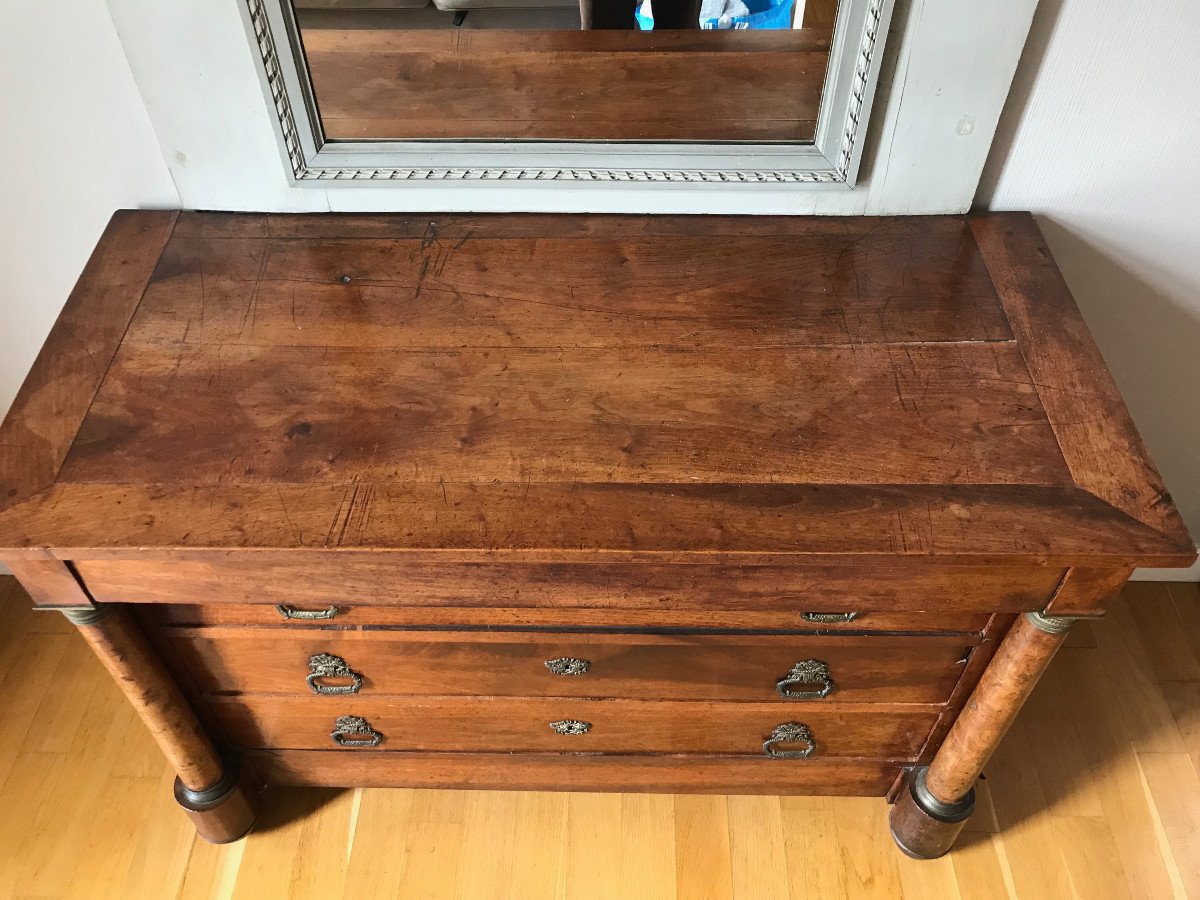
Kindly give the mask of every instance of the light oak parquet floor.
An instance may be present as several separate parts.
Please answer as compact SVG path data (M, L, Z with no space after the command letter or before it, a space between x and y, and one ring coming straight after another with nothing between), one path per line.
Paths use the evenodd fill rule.
M885 804L879 799L669 796L382 790L288 790L267 797L264 827L244 842L219 848L198 841L170 797L171 778L154 744L84 645L58 614L33 612L11 578L0 581L0 898L355 898L687 898L879 897L884 898L1200 898L1200 585L1133 584L1106 620L1077 627L999 750L980 789L979 810L955 853L942 860L919 864L896 853L887 834Z

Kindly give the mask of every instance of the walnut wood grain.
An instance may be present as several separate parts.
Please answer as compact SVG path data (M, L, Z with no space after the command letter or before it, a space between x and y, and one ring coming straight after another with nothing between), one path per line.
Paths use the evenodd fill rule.
M529 559L613 559L643 552L676 563L695 553L749 554L854 554L1109 567L1183 564L1194 550L1074 487L1028 368L1031 351L1013 338L966 219L766 220L532 216L261 216L188 214L171 241L58 482L45 498L0 519L0 543L17 556L48 547L67 560L123 548L324 548L451 552L478 561L499 552Z
M878 564L908 557L970 564L1097 565L1102 563L1179 566L1194 556L1083 490L1034 486L875 486L547 484L351 483L343 485L299 484L170 487L121 484L62 484L0 518L6 556L19 557L32 548L50 546L67 559L82 560L125 548L140 548L140 555L178 549L362 549L400 551L415 563L425 557L462 562L492 562L499 556L514 562L635 562L692 563L715 552L728 564L777 564L787 557L848 555Z
M174 234L176 238L232 239L257 238L291 241L423 240L431 249L483 239L582 240L636 242L651 238L803 238L793 250L826 270L835 269L851 276L857 272L902 286L909 276L896 273L895 260L878 251L877 239L905 236L908 242L898 247L906 266L932 255L954 260L954 276L961 284L991 284L966 216L858 216L848 217L709 215L701 216L607 214L570 215L533 213L519 214L421 212L405 213L338 213L306 214L182 211ZM851 279L847 287L857 291Z
M85 591L80 581L65 563L46 552L33 557L8 559L6 564L37 607L49 608L60 607L86 607L92 605L93 598Z
M1110 601L1114 599L1133 573L1132 567L1104 568L1073 567L1068 571L1054 593L1044 611L1051 616L1092 616L1101 614Z
M950 850L974 808L973 786L1026 700L1065 639L1070 620L1045 620L1038 626L1028 615L1018 617L972 691L969 701L955 721L927 769L914 770L899 793L890 815L891 830L896 843L905 853L919 859L939 858Z
M923 808L914 787L914 774L910 772L902 780L901 789L889 816L889 824L894 839L900 850L910 857L921 860L937 859L949 853L973 810L973 796L970 801L942 811L940 815L932 815Z
M978 642L971 646L969 655L960 667L960 677L954 686L951 695L942 711L923 748L919 758L921 765L929 763L969 699L981 676L991 662L1004 636L1009 632L1015 617L1006 613L996 613L988 622ZM898 781L895 787L899 789L902 784Z
M110 607L104 618L95 624L78 625L79 631L137 711L185 787L195 791L205 790L220 781L224 768L219 755L183 696L136 625L121 607Z
M818 747L811 758L850 757L914 758L935 721L938 706L914 704L842 704L837 707L779 702L757 703L725 703L706 701L666 701L455 697L375 698L363 696L295 698L271 695L210 698L209 705L240 749L337 750L330 736L339 716L364 716L384 737L380 749L403 751L448 751L586 753L712 753L763 757L763 743L778 725L792 721L809 724ZM574 719L592 724L586 734L562 735L551 729L550 722Z
M199 802L189 799L182 790L181 782L177 779L175 785L175 796L178 803L191 820L199 835L209 843L222 844L234 842L246 836L256 823L260 812L261 794L264 787L262 777L253 765L243 762L238 770L237 780L225 794L211 801Z
M277 626L269 629L223 628L175 629L168 636L201 691L212 693L275 693L309 697L309 658L322 653L338 656L363 679L359 696L416 695L568 697L777 702L798 712L812 705L836 705L844 702L945 703L962 673L972 642L960 637L875 637L776 635L697 635L419 631L380 631L302 632ZM818 660L826 664L834 690L820 701L783 701L775 686L799 661ZM562 658L586 660L586 672L576 675L554 674L545 663ZM350 683L336 677L321 682L334 686ZM819 690L822 686L813 682L793 690Z
M577 235L555 221L541 234L507 222L446 219L395 222L390 229L337 217L342 233L321 236L330 226L318 224L299 238L290 222L264 218L260 230L241 217L186 218L165 253L127 340L135 344L234 344L425 349L686 347L716 349L964 342L1007 343L1014 338L966 224L925 220L918 227L877 220L871 229L822 222L803 236L783 222L772 232L743 222L739 231L708 223L692 234L657 232L634 217L593 235ZM899 281L889 266L897 257L904 259L905 277Z
M875 615L892 611L953 612L1042 609L1064 576L1062 569L901 564L845 566L840 564L743 566L722 564L558 564L410 562L373 553L306 553L302 569L289 554L227 554L203 558L80 560L75 564L93 596L104 601L153 603L202 601L209 605L232 603L322 604L425 608L480 611L500 606L556 612L573 622L576 611L591 607L619 614L606 624L619 624L626 611L697 612L728 616L725 627L736 627L739 615L772 615L771 621L800 627L802 612L864 612L859 627L874 628ZM919 630L917 617L909 617L907 628ZM387 623L392 610L371 621Z
M201 605L151 602L141 608L156 625L191 627L214 626L248 627L285 624L292 631L333 631L421 627L499 629L592 630L616 629L652 632L700 630L705 632L770 630L796 634L860 632L882 634L927 633L954 633L966 636L980 634L991 617L985 613L943 612L860 612L853 621L811 623L795 610L756 611L715 609L696 611L600 607L422 607L360 606L307 601L293 606L304 611L322 611L336 605L337 615L330 620L284 620L275 605L226 603ZM812 612L834 612L826 607Z
M929 769L927 784L933 797L948 803L958 800L971 789L1026 699L1065 638L1065 633L1051 634L1033 625L1025 615L1017 618L971 695L970 699L943 742Z
M428 787L495 790L665 792L688 793L844 795L881 796L900 771L898 763L872 760L776 760L720 756L625 756L569 754L423 753L363 751L353 752L277 750L251 755L271 785L313 785L327 787Z
M1011 345L887 348L758 349L755 353L695 349L685 365L658 349L607 350L507 349L437 352L363 348L315 353L309 347L137 348L127 345L119 354L64 466L65 482L115 482L130 470L155 484L214 483L234 477L241 483L376 483L399 477L412 484L454 482L466 471L477 482L651 483L1070 484L1070 479L1017 349ZM205 422L221 422L222 441L196 442ZM353 430L345 427L346 398L355 398ZM853 402L857 415L840 415Z
M0 428L0 511L24 501L52 483L118 347L179 214L175 212L135 212L126 210L115 213L89 260Z
M840 791L896 779L899 761L929 764L930 791L966 791L1051 653L1046 641L1016 625L989 665L992 640L1013 612L1097 614L1135 565L1188 565L1196 555L1028 218L864 220L519 216L268 216L185 214L171 230L153 216L127 253L101 248L100 261L130 257L143 279L93 264L63 319L3 435L48 434L43 450L11 454L14 491L0 514L0 544L43 603L107 600L204 605L197 629L155 627L161 662L145 646L129 655L96 639L145 717L180 757L182 788L219 769L220 760L178 750L203 729L169 712L208 691L245 690L202 706L215 738L249 748L295 748L290 778L326 759L372 759L382 783L461 778L462 765L448 759L414 775L434 751L585 753L578 784L605 783L593 768L617 758L611 784L648 785L651 772L682 785L685 762L646 763L644 753L725 754L750 768L735 777L724 759L699 764L716 782L763 790L762 740L782 721L807 721L829 758L854 758L857 769L828 770ZM810 706L752 694L784 672L793 643L862 667L833 701ZM369 692L331 714L330 698L285 694L320 643L371 663ZM587 697L542 698L526 666L549 654L592 654L601 671L628 668ZM274 603L349 605L348 631L271 625L241 611ZM84 365L75 348L90 315L101 338L85 391L61 402L38 387L58 369ZM365 713L385 735L386 754L327 751L332 717ZM900 794L896 833L944 850L962 820L925 825ZM796 621L801 612L863 611L862 634L812 635ZM994 614L983 635L903 636L926 613L931 634ZM547 722L567 716L595 724L566 750ZM530 783L568 770L522 756L510 769ZM234 827L195 808L210 838ZM248 794L224 811L247 826ZM958 673L954 643L977 647ZM817 778L798 774L782 780L796 790ZM793 633L745 635L753 627Z
M972 227L1038 389L1076 483L1118 509L1153 528L1179 547L1181 554L1195 556L1195 548L1161 478L1151 460L1073 298L1035 222L1028 214L1000 214L971 219Z
M812 141L829 54L831 30L723 31L563 31L336 29L304 28L301 37L326 136L333 141L375 139L492 139L722 141Z

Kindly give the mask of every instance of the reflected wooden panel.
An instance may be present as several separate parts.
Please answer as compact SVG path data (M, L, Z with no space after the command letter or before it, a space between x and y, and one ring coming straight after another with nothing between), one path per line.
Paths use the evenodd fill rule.
M829 30L621 32L607 31L458 31L306 29L303 42L326 136L331 140L504 139L812 142L830 49Z

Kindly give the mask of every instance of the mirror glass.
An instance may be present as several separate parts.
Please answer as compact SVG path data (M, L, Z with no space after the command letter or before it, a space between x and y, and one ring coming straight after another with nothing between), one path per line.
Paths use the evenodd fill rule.
M294 0L294 11L319 119L327 141L530 141L811 143L814 137L839 0Z

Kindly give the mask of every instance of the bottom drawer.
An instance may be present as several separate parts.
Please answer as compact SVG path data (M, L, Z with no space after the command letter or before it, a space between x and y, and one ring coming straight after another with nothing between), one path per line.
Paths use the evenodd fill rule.
M803 765L789 765L788 761L724 756L612 756L576 754L421 753L362 751L351 754L332 751L279 750L253 752L248 755L269 785L349 788L378 787L551 791L607 791L661 793L884 796L902 771L898 763L881 760L805 760Z
M247 696L211 699L210 705L238 747L253 748L359 751L370 748L407 751L471 751L632 754L647 753L729 754L761 757L810 751L805 759L791 758L798 764L825 757L915 758L930 732L941 706L914 705L767 703L440 697L436 698L282 697ZM787 724L803 725L809 739L770 741Z

